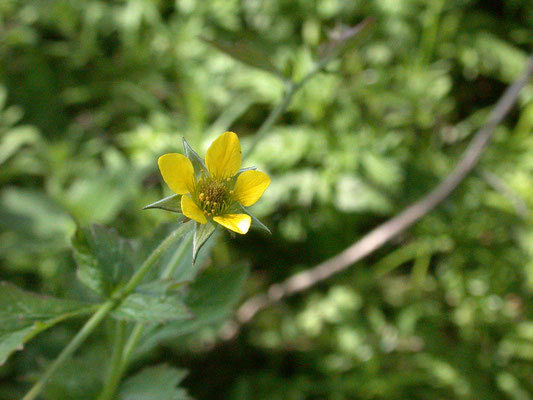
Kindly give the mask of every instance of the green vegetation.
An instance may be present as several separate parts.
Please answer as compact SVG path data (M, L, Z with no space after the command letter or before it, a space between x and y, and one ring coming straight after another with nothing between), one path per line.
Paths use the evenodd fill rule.
M449 173L507 85L519 76L533 47L533 8L528 0L410 0L345 1L337 0L125 0L118 2L99 0L0 1L0 282L0 393L0 400L22 399L79 332L87 332L43 388L42 400L99 399L200 399L463 400L533 400L533 137L533 84L527 85L478 164L453 195L414 226L364 260L316 286L271 306L236 331L229 322L238 304L294 274L335 255L432 189ZM159 155L182 151L183 136L202 158L211 141L228 129L239 134L246 163L268 173L273 182L252 211L273 233L257 230L234 237L219 228L192 263L190 231L173 212L142 208L172 194L156 168ZM369 26L345 41L341 36L366 19Z

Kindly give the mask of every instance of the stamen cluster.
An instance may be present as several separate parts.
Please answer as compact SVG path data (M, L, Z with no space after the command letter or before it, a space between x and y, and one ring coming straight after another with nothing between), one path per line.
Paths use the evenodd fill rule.
M232 179L228 178L225 180L218 180L207 174L202 174L196 183L196 190L194 196L195 203L207 216L211 217L221 215L225 213L232 203L233 185Z

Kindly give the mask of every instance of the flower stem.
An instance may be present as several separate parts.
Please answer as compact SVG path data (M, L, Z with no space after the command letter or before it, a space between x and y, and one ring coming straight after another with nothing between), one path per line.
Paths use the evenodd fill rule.
M108 393L113 393L115 388L111 384L114 380L115 376L120 373L123 349L124 349L124 345L125 321L116 321L114 326L115 328L113 333L114 335L113 351L110 371L109 371L107 380L102 391L102 393L99 398L109 398Z
M257 145L268 132L272 126L277 120L280 115L284 113L287 108L292 100L293 97L300 85L296 85L293 81L287 81L284 96L282 100L270 113L265 120L261 125L255 135L252 142L244 154L243 159L247 158L253 151Z
M110 299L103 303L85 324L82 328L48 368L30 390L21 400L34 400L41 392L51 377L57 370L79 347L87 338L100 324L108 314L122 302L140 283L149 270L174 241L184 235L192 224L184 224L174 231L155 249L134 274L123 289L117 291Z
M129 336L125 344L122 348L120 362L116 370L113 368L112 372L98 400L108 400L112 399L120 383L123 376L127 369L136 346L141 337L144 327L144 325L140 323L136 323ZM160 279L170 279L173 275L180 261L184 256L192 241L193 235L189 234L180 245L173 256L171 261L168 266L161 275Z
M101 305L99 309L95 312L82 328L48 368L28 393L24 396L22 400L33 400L38 396L51 377L57 370L79 347L96 327L98 327L102 321L117 304L116 299L110 299Z

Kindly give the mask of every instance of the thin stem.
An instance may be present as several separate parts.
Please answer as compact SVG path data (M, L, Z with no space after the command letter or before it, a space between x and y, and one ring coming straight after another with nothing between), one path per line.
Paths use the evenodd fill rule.
M50 378L57 370L79 347L94 330L98 327L105 317L125 299L140 283L149 270L174 241L183 235L191 224L183 224L182 226L171 233L150 255L130 279L124 288L118 291L109 300L102 304L65 348L43 374L37 382L23 398L22 400L33 400L40 394Z
M123 290L119 291L119 295L122 300L124 298L128 295L140 284L146 274L155 263L161 256L174 242L178 238L182 236L189 229L190 223L185 223L179 228L172 232L150 255L130 279Z
M165 269L161 275L161 279L170 279L174 274L180 262L191 243L193 238L193 233L191 232L181 244L174 255L172 259L168 264L167 268Z
M132 355L144 329L144 325L140 323L136 323L123 347L120 359L120 363L117 370L112 374L98 400L110 400L115 393L129 365ZM180 261L184 256L192 241L193 236L191 232L180 245L166 268L161 275L161 279L168 279L173 276Z
M108 400L112 399L119 385L128 365L129 360L138 341L139 340L144 327L141 323L137 323L134 327L126 343L123 347L119 357L118 356L119 361L116 368L113 370L111 375L98 399L99 400Z
M326 55L313 65L310 71L297 82L291 80L285 81L285 93L280 103L273 109L255 134L252 142L244 154L243 159L247 158L253 151L258 144L268 132L281 114L283 114L290 104L295 93L300 89L312 78L321 71L334 59L341 53L342 44L354 37L360 33L373 23L373 19L368 18L353 28L347 30L342 38L337 43L331 43L331 48Z
M109 398L109 393L114 393L114 386L111 384L114 382L115 376L120 372L123 350L124 346L125 321L115 321L113 334L114 334L113 352L112 356L111 367L105 384L101 395L99 399Z
M293 97L296 92L301 86L296 84L289 80L286 84L285 92L283 97L280 103L272 110L268 116L264 121L254 136L253 141L244 154L243 159L247 158L253 151L257 145L263 138L277 120L280 115L284 113L287 108L292 100Z
M99 326L102 321L117 304L116 300L111 299L102 304L100 308L95 312L71 341L62 351L59 355L43 374L37 382L23 398L22 400L33 400L38 396L51 377L57 370L79 347L92 332L95 328Z

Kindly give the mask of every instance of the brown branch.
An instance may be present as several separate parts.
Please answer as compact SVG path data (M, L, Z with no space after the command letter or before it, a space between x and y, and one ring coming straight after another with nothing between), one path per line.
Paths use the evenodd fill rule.
M237 312L235 323L224 336L233 336L237 331L239 325L246 324L260 311L282 299L308 289L313 286L346 269L353 264L372 253L401 232L408 228L432 210L449 196L475 167L492 136L495 128L506 116L517 99L521 90L527 83L533 74L533 56L528 59L526 68L522 75L511 85L507 89L494 107L487 122L475 135L453 171L434 189L425 196L388 221L379 226L339 254L307 270L297 273L280 283L271 285L267 292L254 296L242 304Z

